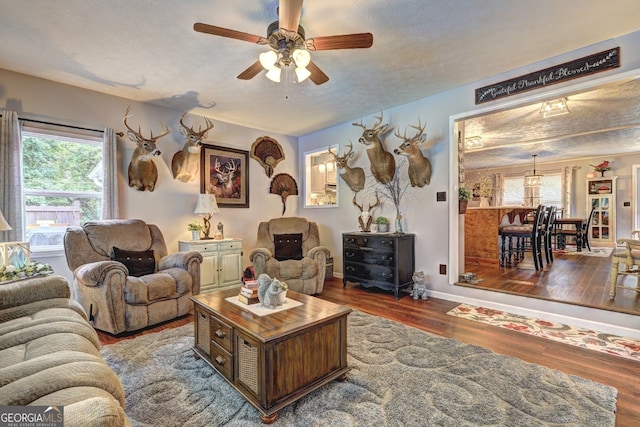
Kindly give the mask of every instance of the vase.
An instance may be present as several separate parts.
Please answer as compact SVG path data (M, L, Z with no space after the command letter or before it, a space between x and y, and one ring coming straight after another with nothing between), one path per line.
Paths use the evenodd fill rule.
M385 233L389 231L389 224L377 224L377 231L381 233Z
M191 231L192 235L192 239L193 241L201 239L200 238L200 231L194 230L195 231Z
M459 200L459 214L465 214L467 209L468 204L468 200Z
M404 233L403 226L402 218L402 214L403 213L399 212L396 214L395 221L395 233L398 234L402 234Z

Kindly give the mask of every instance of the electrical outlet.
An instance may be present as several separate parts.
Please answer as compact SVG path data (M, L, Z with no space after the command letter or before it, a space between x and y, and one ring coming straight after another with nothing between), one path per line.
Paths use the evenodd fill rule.
M447 273L447 268L446 264L440 264L439 267L439 271L441 275L446 275Z
M631 206L630 202L627 201L623 203L624 208L625 207L629 207Z
M446 201L446 192L437 192L436 194L438 203L439 202L443 202Z

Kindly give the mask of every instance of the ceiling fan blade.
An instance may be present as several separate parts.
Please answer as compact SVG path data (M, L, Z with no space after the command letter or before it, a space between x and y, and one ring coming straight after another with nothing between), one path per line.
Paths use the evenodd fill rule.
M250 80L251 79L261 72L263 69L262 65L261 65L259 60L253 64L237 76L238 79L246 80Z
M357 33L355 34L341 35L320 37L316 37L305 40L305 48L312 51L362 48L368 48L372 46L373 42L373 35L370 33Z
M215 26L201 23L194 23L193 29L198 32L220 36L249 42L259 44L268 44L268 40L263 37L251 34L233 30Z
M325 83L330 79L313 61L310 61L306 68L311 73L309 77L314 84L319 85Z
M303 0L280 0L278 12L279 16L279 25L281 29L297 33L301 15Z

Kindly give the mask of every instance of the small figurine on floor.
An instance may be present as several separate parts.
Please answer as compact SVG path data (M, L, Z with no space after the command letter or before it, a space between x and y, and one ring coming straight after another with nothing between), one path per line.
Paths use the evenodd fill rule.
M413 289L411 293L414 300L422 299L423 300L427 300L427 296L425 280L423 271L415 272L412 277L413 283Z
M268 275L263 273L258 278L258 297L261 304L266 307L273 309L284 304L288 287L285 282L281 282L277 279L271 279Z

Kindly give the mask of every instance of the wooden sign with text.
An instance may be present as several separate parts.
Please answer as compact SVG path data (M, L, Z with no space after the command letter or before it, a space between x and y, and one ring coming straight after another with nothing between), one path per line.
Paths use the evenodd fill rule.
M616 48L578 59L542 70L483 87L475 90L475 103L478 104L502 98L522 92L539 88L611 69L616 68L620 66L620 47Z

